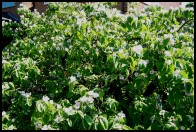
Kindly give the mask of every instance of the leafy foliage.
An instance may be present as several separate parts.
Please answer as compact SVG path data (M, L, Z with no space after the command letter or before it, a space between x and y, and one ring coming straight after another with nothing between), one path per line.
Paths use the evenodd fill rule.
M12 36L13 40L2 52L2 125L3 129L32 130L63 130L137 130L177 130L181 129L190 130L194 130L194 37L194 10L191 8L183 8L166 10L159 6L151 6L147 7L139 13L132 8L125 14L121 14L118 10L113 8L113 3L95 3L89 4L52 2L44 14L40 14L36 11L32 12L20 4L18 11L21 15L21 23L6 22L2 22L3 29L1 33L5 36ZM16 30L10 29L10 25L16 25Z

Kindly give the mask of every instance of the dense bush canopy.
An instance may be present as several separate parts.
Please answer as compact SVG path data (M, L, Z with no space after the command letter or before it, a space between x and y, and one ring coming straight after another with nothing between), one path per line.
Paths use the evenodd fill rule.
M63 130L84 130L88 129L93 130L181 130L194 130L194 65L194 9L191 7L166 10L159 6L150 6L139 12L132 7L127 14L122 14L110 3L78 4L80 3L52 2L49 6L45 13L39 14L36 10L33 13L21 4L18 11L21 16L21 23L7 22L2 22L2 32L3 36L11 36L13 40L2 52L2 125L3 129L34 130L44 130L48 129ZM14 25L16 29L9 28Z

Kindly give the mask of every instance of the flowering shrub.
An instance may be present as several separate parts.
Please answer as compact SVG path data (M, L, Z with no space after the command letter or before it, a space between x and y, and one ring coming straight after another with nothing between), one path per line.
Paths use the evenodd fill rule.
M45 13L39 14L36 10L32 12L20 4L18 11L21 16L21 23L7 22L2 22L3 29L1 33L5 36L13 36L13 40L2 52L2 128L5 130L9 129L26 130L133 130L194 130L194 125L194 34L193 22L194 12L193 8L183 8L166 10L159 6L151 6L147 7L139 13L132 7L127 14L122 14L116 9L111 7L114 5L110 3L95 3L91 4L67 3L52 2L49 6ZM10 25L17 26L14 30L10 29Z

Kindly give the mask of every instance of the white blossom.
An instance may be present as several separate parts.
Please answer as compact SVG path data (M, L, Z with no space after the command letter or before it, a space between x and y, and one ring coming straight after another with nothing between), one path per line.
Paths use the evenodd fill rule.
M171 34L164 34L164 37L167 38L172 39L173 37L173 35Z
M171 53L169 51L165 51L164 53L166 57L169 56L171 56Z
M51 103L49 104L53 104L53 100L48 101Z
M93 103L94 99L92 97L88 97L87 99L89 103Z
M68 39L67 42L70 43L71 41L71 39Z
M93 95L94 92L93 91L89 91L88 94L88 95L92 96L90 95Z
M180 127L181 130L185 130L185 127L183 126Z
M71 45L69 45L69 49L70 49L74 46Z
M124 118L125 116L125 114L121 111L122 112L118 113L118 116Z
M30 93L26 93L23 91L19 92L21 93L21 95L27 98L29 98L31 94L31 91Z
M125 67L126 65L127 64L122 64L122 67Z
M6 115L6 112L4 110L2 113L2 116Z
M191 96L193 94L189 93L186 92L185 94L188 96Z
M152 70L151 69L150 74L154 74L155 72L156 71Z
M139 65L143 65L146 66L147 65L149 61L145 60L143 60L141 59L138 63Z
M76 76L79 77L83 76L81 75L79 71Z
M7 62L6 60L2 60L3 65L4 63L8 63Z
M176 44L175 43L174 39L171 39L171 43L170 41L171 45L172 45Z
M70 78L70 82L72 82L76 81L76 77L72 76Z
M87 56L89 53L88 49L86 52Z
M65 51L68 51L70 49L66 48L65 47Z
M100 51L98 50L100 49L96 48L96 52Z
M13 122L15 122L15 119L10 120Z
M167 59L166 64L170 65L172 62L171 60L168 60Z
M57 123L58 123L64 120L62 116L55 116L57 117L53 120Z
M138 74L136 71L134 74L137 78Z
M75 109L79 109L80 107L80 102L76 101L75 102L76 104L74 106Z
M133 51L137 53L137 54L141 54L142 49L143 49L141 45L137 45L139 46L134 46L133 49Z
M153 123L155 119L155 115L153 115L150 119L152 123Z
M120 74L119 79L124 80L124 76L122 74L121 76Z
M119 49L119 53L123 54L121 53L123 53L123 49Z
M171 30L171 33L174 33L175 31L176 30Z
M45 125L40 129L43 130L50 130L51 128L51 126L49 125Z
M8 128L8 130L14 130L14 126L12 125L11 124Z
M180 69L176 70L173 72L173 76L177 77L178 75L179 77L180 70L178 70Z
M80 98L81 103L82 102L86 102L88 98L84 96Z
M64 112L69 113L73 110L72 106L71 106L67 108L63 108Z
M58 104L57 105L57 109L63 108L62 107L62 106Z
M49 99L48 96L43 96L42 100L45 102L48 102Z
M94 97L92 98L96 98L100 95L99 94L92 92L94 91L90 91L89 90L88 95Z
M11 102L14 102L15 100L15 98L11 99Z
M35 123L34 124L36 128L41 128L41 124L37 122Z
M57 49L59 52L60 48L61 47L56 47L56 51Z
M93 96L95 98L99 97L99 94L98 93L94 93Z

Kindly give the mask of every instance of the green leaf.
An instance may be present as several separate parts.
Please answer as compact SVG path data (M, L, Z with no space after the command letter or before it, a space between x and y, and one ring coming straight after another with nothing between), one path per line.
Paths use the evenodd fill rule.
M169 73L173 73L173 72L175 68L176 67L172 64L168 66L169 71L167 72Z
M85 118L84 118L88 125L91 126L94 122L92 118L90 116L86 115Z
M114 68L115 67L117 70L118 66L118 60L117 62L116 60Z
M66 119L69 126L72 127L72 120L68 118Z
M31 98L27 98L27 104L28 106L32 106L32 99Z
M188 75L185 71L181 70L180 73L183 77L184 78L188 78Z
M84 113L82 111L78 110L77 112L83 120L84 117Z
M130 65L131 71L131 73L132 75L135 69L136 62L135 62L133 57L130 57L131 62Z
M36 109L37 107L38 112L42 112L45 111L45 108L41 102L37 102L36 105Z
M98 129L101 130L107 130L108 128L108 121L105 117L101 116L99 116L99 120Z
M191 83L190 82L186 82L184 85L186 93L191 93L193 87Z
M11 89L15 89L15 87L13 83L11 82L8 83L8 84L10 88Z
M168 45L168 44L170 40L169 38L166 39L165 40L164 38L163 43L165 46Z

